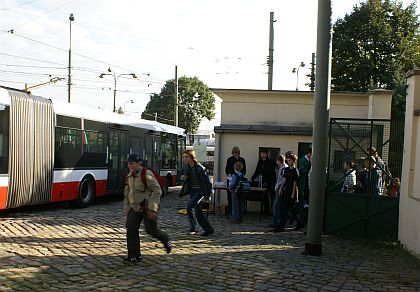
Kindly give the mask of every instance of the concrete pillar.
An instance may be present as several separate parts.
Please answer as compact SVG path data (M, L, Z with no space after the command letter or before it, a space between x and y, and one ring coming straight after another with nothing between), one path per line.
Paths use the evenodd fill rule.
M376 89L368 92L369 96L368 119L391 119L391 108L393 91L380 89Z
M411 251L420 257L420 179L419 181L420 173L420 70L414 70L407 73L407 91L406 104L404 148L400 194L399 225L399 240Z

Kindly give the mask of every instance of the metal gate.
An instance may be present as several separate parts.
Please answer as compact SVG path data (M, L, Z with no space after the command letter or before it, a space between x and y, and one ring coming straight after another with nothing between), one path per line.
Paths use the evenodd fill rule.
M324 231L327 234L336 234L354 237L375 238L389 238L396 239L398 234L399 184L401 174L404 133L404 122L391 120L341 119L330 119L329 138L329 158L327 172L327 188L325 202ZM355 185L351 186L355 180Z

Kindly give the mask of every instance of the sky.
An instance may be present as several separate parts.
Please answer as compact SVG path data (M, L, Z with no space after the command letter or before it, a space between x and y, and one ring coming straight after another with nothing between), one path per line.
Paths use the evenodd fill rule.
M32 93L54 100L68 101L67 82L70 41L70 12L75 16L71 26L72 72L72 89L71 102L97 108L113 110L114 77L110 76L98 77L102 73L108 73L108 68L117 75L135 73L138 78L134 79L129 75L123 75L117 78L116 107L124 109L126 113L140 115L145 108L152 93L159 93L166 81L175 77L175 66L178 66L178 76L197 77L211 88L252 89L267 89L267 70L266 61L268 56L270 12L274 12L274 49L273 90L309 90L307 75L310 71L311 55L316 49L317 0L178 0L120 1L102 0L24 0L18 1L0 0L0 85L23 89L26 83L29 87L46 82L53 78L65 78L55 83L32 89ZM332 23L350 13L359 0L332 0ZM211 121L203 121L199 129L209 129L220 123L220 99L216 99L216 118ZM306 63L299 71L299 76L291 71L302 62ZM404 0L404 6L413 1Z

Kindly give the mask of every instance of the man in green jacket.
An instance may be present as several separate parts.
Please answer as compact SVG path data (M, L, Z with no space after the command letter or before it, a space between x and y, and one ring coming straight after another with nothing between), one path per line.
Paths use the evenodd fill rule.
M138 262L142 260L142 256L140 250L140 243L139 230L141 222L144 221L146 232L153 237L161 241L165 248L166 253L170 253L172 247L168 235L159 229L157 225L157 216L159 208L160 198L162 193L160 185L151 170L146 170L145 174L146 186L141 178L142 172L141 159L138 154L130 154L127 160L128 163L129 173L126 178L126 186L124 190L124 210L127 215L126 226L126 236L127 242L128 256L123 260L127 262Z
M298 201L298 205L296 209L296 213L299 220L297 224L296 229L297 230L301 228L306 224L308 207L309 207L309 180L308 175L311 168L311 164L312 150L313 149L309 148L304 156L300 159L298 163L299 177L299 184L298 188L299 190Z

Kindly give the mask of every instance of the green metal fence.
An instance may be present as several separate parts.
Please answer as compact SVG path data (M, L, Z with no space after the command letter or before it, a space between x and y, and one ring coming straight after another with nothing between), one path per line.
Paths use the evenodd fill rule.
M327 172L327 187L325 205L324 232L328 234L339 234L353 237L376 238L397 238L398 230L399 183L401 174L404 127L403 121L351 119L331 119L329 133L329 158ZM342 187L346 177L350 172L357 178L354 187ZM343 168L346 163L347 169Z

